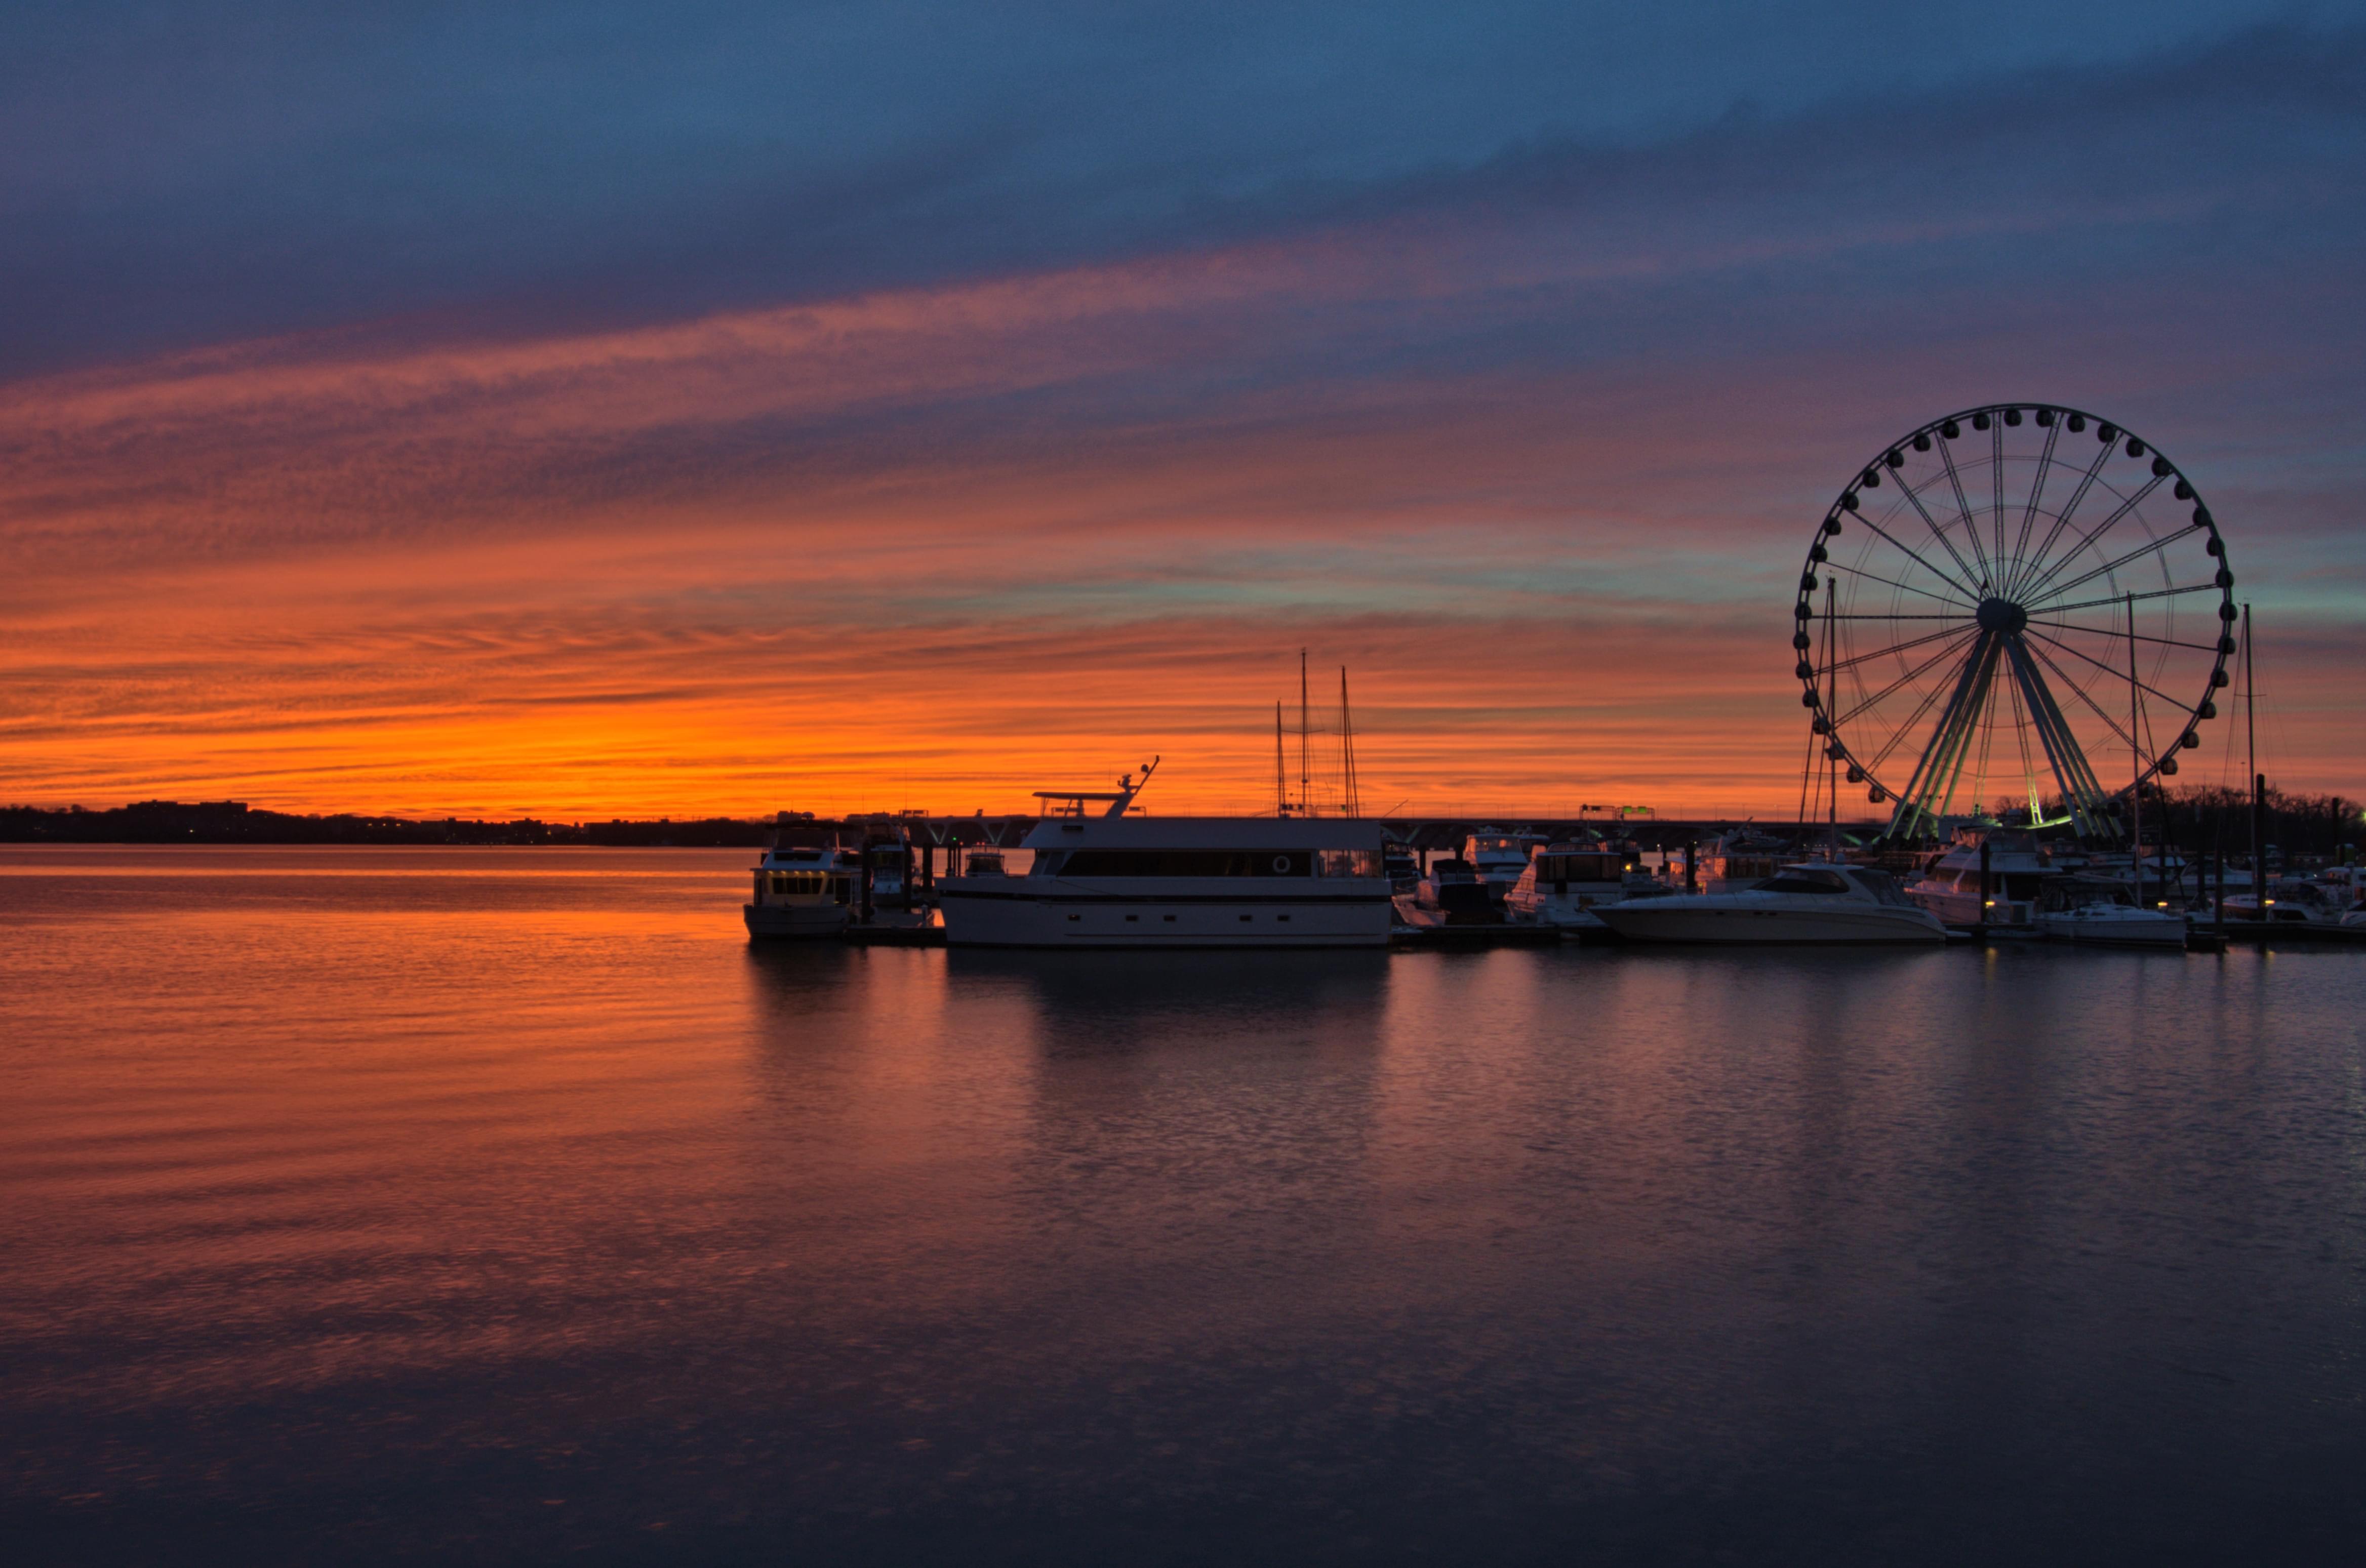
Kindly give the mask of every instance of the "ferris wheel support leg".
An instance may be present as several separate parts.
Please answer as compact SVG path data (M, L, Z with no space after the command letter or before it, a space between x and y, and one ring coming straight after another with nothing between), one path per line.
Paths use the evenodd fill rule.
M1934 800L1944 810L1940 780L1946 779L1945 791L1951 794L1966 751L1996 659L1996 636L1983 629L1971 645L1936 729L1899 798L1886 836L1899 840L1910 838L1935 823Z
M2017 637L2008 643L2011 668L2035 724L2043 746L2079 833L2090 837L2116 837L2116 829L2103 812L2105 796L2036 664Z

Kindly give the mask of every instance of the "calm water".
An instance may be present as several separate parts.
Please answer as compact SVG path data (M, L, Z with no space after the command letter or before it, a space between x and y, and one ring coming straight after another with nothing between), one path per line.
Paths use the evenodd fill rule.
M983 954L749 948L738 925L745 852L0 850L0 1538L10 1561L655 1558L822 1562L1504 1560L1896 1562L2353 1560L2366 1516L2366 953L1669 955L1591 950L1458 955Z

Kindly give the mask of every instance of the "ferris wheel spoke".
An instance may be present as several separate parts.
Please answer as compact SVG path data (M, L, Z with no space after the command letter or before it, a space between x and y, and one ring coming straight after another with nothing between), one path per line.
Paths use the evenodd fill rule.
M1994 575L1981 544L1979 528L1972 515L1959 471L1954 462L1950 444L1943 433L1935 442L1970 544L1979 561L1978 580L1984 593L1993 590Z
M2000 420L1991 420L1991 478L1993 526L1995 530L1995 554L1998 580L2001 581L2005 571L2004 528L2004 433L2007 426Z
M2020 596L2025 602L2041 593L2063 570L2076 560L2105 533L2132 512L2164 481L2164 476L2155 475L2126 498L2107 517L2042 574L2033 579ZM2104 568L2078 578L2073 582L2089 581Z
M1932 686L1898 726L1893 728L1865 766L1868 773L1883 765L1897 748L1951 688L1948 683L1943 682Z
M2079 625L2032 617L2026 624L2030 626L2040 626L2061 631L2079 632L2123 640L2130 635L2125 628L2111 628ZM2135 640L2165 646L2181 648L2216 655L2216 645L2200 643L2135 632Z
M1844 720L1857 717L1906 685L1920 678L1932 668L1953 657L1957 650L1951 647L1943 647L1940 650L1920 664L1903 673L1879 691L1863 698L1845 713L1834 712L1831 716L1831 722L1836 729Z
M2007 584L2003 591L2009 594L2027 561L2029 544L2040 506L2053 456L2062 427L2058 419L2048 423L2045 438L2024 511L2020 532L2007 574Z
M1859 519L1872 532L1937 578L1966 595L1967 599L1977 599L1979 592L1968 582L1941 570L1879 525L1860 515ZM1969 576L1969 570L1930 518L1912 489L1901 481L1899 489L1955 560L1958 567Z
M1945 549L1964 576L1961 581L1950 579L1951 583L1974 599L1980 597L1986 578L1984 572L1976 570L1963 557L1944 530L1936 522L1923 503L1917 487L1900 480L1899 489L1931 533ZM1944 437L1939 444L1944 453Z
M1912 593L1958 606L1967 612L1975 609L1976 605L1967 600L1915 586L1838 562L1828 562L1830 570L1842 571Z
M2149 592L2116 594L2104 598L2067 604L2047 604L2041 606L2047 614L2059 615L2093 607L2123 605L2132 600L2138 602L2197 592L2220 592L2220 589L2216 583L2201 583Z
M2031 633L2049 644L2090 664L2118 679L2127 679L2127 671L2098 659L2059 639L2042 633ZM2135 683L2143 691L2181 711L2186 705L2138 678ZM2116 637L2124 637L2124 632L2112 635Z
M2055 587L2032 602L2041 606L2058 595L2068 592L2099 577L2103 577L2147 555L2159 554L2174 543L2178 536L2164 536Z
M1968 635L1971 628L1959 627L1929 633L1905 641L1833 662L1829 668L1833 672L1847 671L1858 665L1929 644L1933 641Z
M2008 596L2017 596L2024 583L2034 576L2054 545L2067 527L2114 450L2112 445L2104 443L2084 473L2067 502L2056 517L2048 534L2034 554L2024 562L2015 581L2004 590Z

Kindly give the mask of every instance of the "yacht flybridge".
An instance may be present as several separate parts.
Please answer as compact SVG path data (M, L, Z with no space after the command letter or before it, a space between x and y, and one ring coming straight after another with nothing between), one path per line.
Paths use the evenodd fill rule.
M1156 766L1155 758L1137 781L1128 773L1114 791L1038 791L1046 814L1020 844L1034 856L1025 874L943 878L936 887L948 945L959 947L1176 948L1180 947L1385 947L1391 924L1391 886L1383 866L1381 826L1377 820L1279 817L1270 818L1155 818L1128 813Z

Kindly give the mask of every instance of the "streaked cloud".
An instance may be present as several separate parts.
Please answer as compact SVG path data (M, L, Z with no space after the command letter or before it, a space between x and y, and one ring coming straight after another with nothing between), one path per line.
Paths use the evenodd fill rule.
M547 231L494 243L472 226L535 145L588 161L611 132L542 108L563 86L525 82L483 169L456 158L444 218L371 212L324 237L316 263L413 221L456 249L361 268L350 288L271 297L286 215L258 196L242 231L277 260L154 327L18 346L0 399L0 605L11 624L0 757L19 799L239 794L269 804L549 812L1008 802L1046 775L1167 751L1177 802L1255 805L1270 763L1269 708L1301 642L1356 668L1374 784L1436 806L1634 795L1667 806L1773 810L1796 784L1798 737L1784 620L1805 534L1843 477L1898 431L1950 406L2021 396L2095 406L2149 435L2203 480L2281 646L2295 712L2355 713L2366 553L2349 526L2360 375L2366 35L2315 24L2231 33L2239 7L2155 12L2155 48L2113 52L2067 39L1848 75L1798 41L1746 61L1757 20L1710 7L1698 26L1731 28L1695 75L1556 118L1551 89L1683 44L1684 29L1620 41L1530 17L1448 55L1415 120L1358 149L1371 81L1298 113L1258 72L1286 18L1162 19L1130 38L1039 44L1077 70L1232 26L1148 73L1147 129L1071 82L1031 106L1006 83L850 120L845 141L781 153L803 193L744 230L673 220L730 182L670 195L665 172L708 137L758 137L732 86L604 186L562 159ZM443 113L409 81L455 23L430 10L378 44L314 40L395 62L382 99L298 108L361 140L350 168L384 178L399 129ZM130 141L18 152L0 190L152 192L163 215L189 194ZM2366 741L2307 723L2279 767L2296 783L2354 785ZM19 238L13 265L62 266L90 227L53 213ZM1346 49L1395 82L1423 73L1408 28ZM1233 126L1185 92L1245 72L1257 110ZM276 132L231 115L196 164L226 167ZM1840 6L1801 37L1921 37ZM1506 65L1526 28L1577 51L1558 64ZM1056 105L1122 126L1095 163ZM783 214L835 211L839 244L797 240ZM137 265L75 286L145 299ZM563 277L573 223L610 237ZM855 40L887 24L829 12L815 24ZM731 33L701 22L702 61Z

